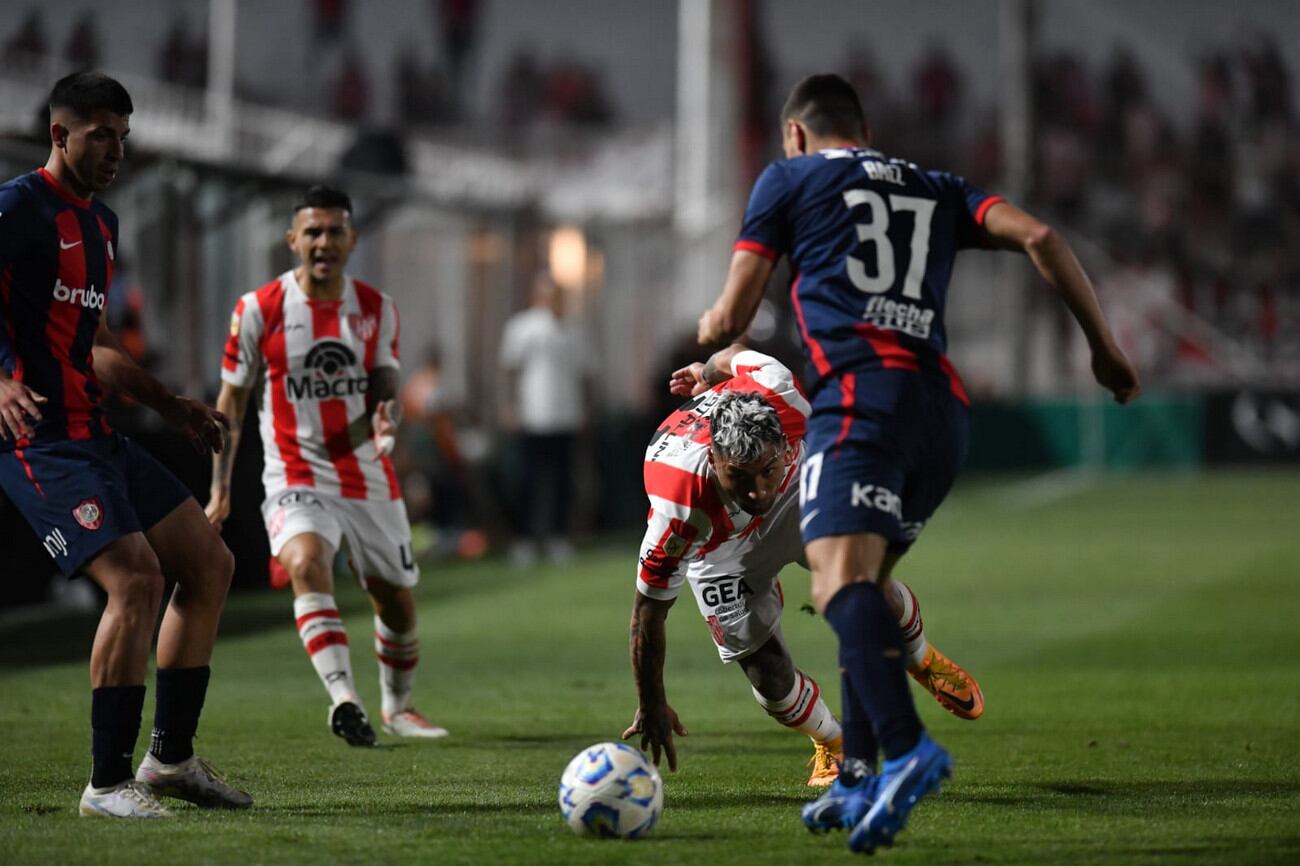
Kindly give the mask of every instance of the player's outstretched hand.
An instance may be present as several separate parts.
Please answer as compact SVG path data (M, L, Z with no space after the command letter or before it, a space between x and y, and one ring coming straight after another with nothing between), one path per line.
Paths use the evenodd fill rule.
M1093 352L1092 361L1092 371L1097 382L1111 392L1116 402L1122 404L1130 403L1141 394L1141 386L1136 369L1118 347L1112 345Z
M705 365L698 361L688 366L673 372L670 378L669 387L670 393L677 396L686 397L695 396L711 388L704 375Z
M201 453L220 453L224 448L226 435L230 427L227 416L197 400L181 396L174 396L160 413L165 421L178 429L186 435L196 450Z
M687 736L687 732L672 707L666 704L648 711L638 706L632 725L622 733L622 739L626 740L637 734L641 736L640 745L641 751L650 751L653 762L657 767L661 760L661 755L667 758L669 769L675 773L677 766L677 760L673 736Z
M47 398L32 390L22 383L5 377L0 379L0 438L16 440L34 434L34 428L28 421L40 421L42 416L38 405L47 402Z

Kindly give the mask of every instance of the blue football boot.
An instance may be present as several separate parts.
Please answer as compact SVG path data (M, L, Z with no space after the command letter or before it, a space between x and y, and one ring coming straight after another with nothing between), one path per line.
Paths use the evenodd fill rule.
M821 797L804 805L801 811L801 819L811 832L824 833L834 829L850 829L866 815L872 804L878 779L864 760L851 758L846 760L840 774ZM856 781L852 784L845 784L846 775Z
M938 790L941 779L951 776L952 760L948 753L923 732L920 739L912 750L892 760L886 761L876 782L873 803L854 829L849 839L849 848L855 852L872 854L876 847L891 846L897 833L904 828L909 813L924 796Z

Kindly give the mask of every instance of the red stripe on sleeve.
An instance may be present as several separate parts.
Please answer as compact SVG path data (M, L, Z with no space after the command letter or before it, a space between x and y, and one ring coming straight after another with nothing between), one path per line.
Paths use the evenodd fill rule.
M351 440L347 401L339 398L320 400L319 409L323 426L325 448L340 480L340 494L346 498L363 499L367 497L366 482ZM318 301L312 300L307 303L311 309L314 340L329 337L341 339L340 317L341 301ZM349 371L342 371L340 375L347 375Z
M973 217L977 224L982 226L986 217L988 210L994 205L1005 200L1001 196L993 195L984 200L978 207Z
M239 338L239 330L242 326L242 322L245 306L245 300L241 297L236 304L232 317L232 326L226 344L222 364L223 369L229 372L235 372L238 368L238 363L240 355Z
M257 296L263 322L262 351L266 361L275 444L286 469L286 483L292 486L315 487L314 475L310 466L303 457L297 438L297 413L293 403L287 397L285 381L288 373L288 363L283 326L285 289L278 279L259 290Z
M733 251L743 251L753 253L762 256L770 261L775 262L780 256L779 252L758 242L749 240L737 240L733 247Z

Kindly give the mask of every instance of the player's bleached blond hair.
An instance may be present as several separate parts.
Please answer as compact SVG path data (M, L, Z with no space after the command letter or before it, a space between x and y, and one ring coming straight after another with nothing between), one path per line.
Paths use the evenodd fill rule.
M759 394L751 392L729 392L721 397L709 417L712 446L715 453L723 459L736 463L750 463L760 459L771 445L785 446L787 442L775 408Z

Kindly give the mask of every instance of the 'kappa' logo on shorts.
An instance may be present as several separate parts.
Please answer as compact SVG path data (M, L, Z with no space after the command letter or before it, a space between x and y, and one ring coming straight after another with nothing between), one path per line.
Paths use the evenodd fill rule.
M80 502L73 510L72 514L79 525L85 529L93 531L99 529L102 523L103 511L100 500L95 496Z

